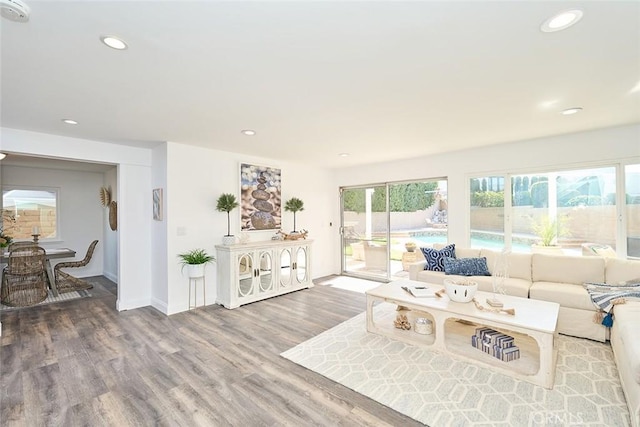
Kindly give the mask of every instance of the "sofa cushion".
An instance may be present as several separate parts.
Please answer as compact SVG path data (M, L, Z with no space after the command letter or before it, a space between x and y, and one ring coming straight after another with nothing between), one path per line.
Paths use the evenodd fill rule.
M636 261L610 258L606 260L605 275L605 283L612 285L619 285L626 284L626 282L636 279L640 279L640 261Z
M520 297L524 298L528 298L529 294L529 289L531 285L531 281L518 278L509 277L505 279L503 284L504 292L508 295ZM493 277L489 276L474 276L470 279L478 283L478 290L486 292L493 292Z
M449 257L456 258L455 248L455 244L451 244L446 246L440 250L426 247L422 247L421 250L427 262L425 269L433 271L445 271L444 264L444 258Z
M626 302L628 303L616 305L614 309L614 325L622 346L617 352L624 352L626 356L626 361L631 368L633 375L633 380L640 385L640 340L637 339L637 325L640 324L640 302Z
M531 254L521 253L508 253L506 256L506 260L508 268L508 276L511 278L517 278L526 280L531 282ZM501 252L486 249L482 249L480 256L486 257L487 261L487 265L490 273L493 275L502 254Z
M559 255L536 254L535 252L532 256L532 282L551 282L577 284L581 285L588 282L597 283L604 282L605 259L600 257L580 257Z
M445 276L444 272L432 271L424 269L426 270L419 271L416 275L416 277L414 280L422 281L423 282L435 284L442 285L445 278L450 278L456 276Z
M529 298L559 303L561 306L597 312L597 308L593 303L587 290L581 285L577 285L570 283L564 283L539 281L533 283L529 290Z
M456 247L456 258L476 258L480 257L481 249L465 248Z
M490 274L487 267L486 259L485 257L473 258L457 258L445 257L444 260L445 274L448 275L477 276L489 276Z

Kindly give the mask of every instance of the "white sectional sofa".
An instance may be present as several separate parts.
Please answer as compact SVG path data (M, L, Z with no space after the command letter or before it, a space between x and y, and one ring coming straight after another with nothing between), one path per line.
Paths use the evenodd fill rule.
M585 283L607 283L613 285L640 278L640 261L634 261L592 256L587 257L558 255L509 253L507 257L509 277L504 281L505 294L560 303L558 323L558 333L605 342L609 337L615 357L634 427L640 427L640 340L637 332L640 328L640 301L631 301L615 306L613 326L611 330L593 321L597 310L583 285ZM431 283L442 284L445 278L459 278L463 276L447 275L443 272L424 270L427 261L423 260L409 265L410 279ZM500 253L493 250L461 248L455 247L456 258L469 258L486 257L489 272L493 274ZM480 291L493 292L493 276L472 276L467 277L477 282ZM444 245L435 244L434 249L441 249Z
M634 301L630 301L624 304L616 306L614 310L615 318L611 331L610 341L614 354L622 385L625 395L631 418L631 422L634 427L640 427L640 339L638 339L638 329L640 326L640 302Z

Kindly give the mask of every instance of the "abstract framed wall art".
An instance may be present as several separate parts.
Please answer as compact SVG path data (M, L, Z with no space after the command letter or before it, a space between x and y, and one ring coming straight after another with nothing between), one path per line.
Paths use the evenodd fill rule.
M281 170L277 168L240 163L241 204L241 231L276 230L281 229Z
M157 188L152 190L153 198L153 219L157 221L163 221L163 192L162 188Z

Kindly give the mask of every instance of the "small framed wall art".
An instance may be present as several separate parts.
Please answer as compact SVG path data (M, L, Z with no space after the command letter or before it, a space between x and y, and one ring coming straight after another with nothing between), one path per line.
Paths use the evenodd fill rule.
M163 192L162 188L153 189L153 219L157 221L163 221Z

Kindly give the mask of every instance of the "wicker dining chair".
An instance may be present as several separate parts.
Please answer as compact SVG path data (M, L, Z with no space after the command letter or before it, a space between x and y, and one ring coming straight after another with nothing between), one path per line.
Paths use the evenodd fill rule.
M46 271L46 253L44 249L38 246L20 246L14 247L10 250L7 265L3 270L2 282L0 292L0 301L3 305L21 307L35 305L45 300L48 294L48 283Z
M13 242L8 245L7 250L9 252L17 248L21 247L40 246L36 243L31 241L21 241L19 242Z
M95 248L98 243L98 240L94 240L89 246L86 254L83 260L71 262L62 262L55 265L54 270L54 274L57 288L59 293L63 293L81 290L91 289L94 286L82 279L74 276L61 270L63 268L71 268L84 267L91 261Z

